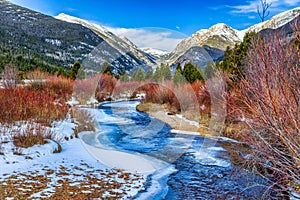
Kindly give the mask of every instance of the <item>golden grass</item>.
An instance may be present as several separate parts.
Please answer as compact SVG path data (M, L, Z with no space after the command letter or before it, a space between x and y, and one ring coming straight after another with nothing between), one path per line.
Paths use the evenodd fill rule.
M80 166L76 166L71 168L67 168L61 165L56 171L45 166L43 169L32 172L22 173L15 173L12 175L3 174L2 178L0 181L0 199L12 198L17 199L32 199L32 195L39 193L40 195L39 199L65 199L119 199L125 196L129 197L128 191L132 187L136 187L137 189L141 189L143 182L140 176L136 174L132 174L119 170L99 170L92 167L85 163L81 163ZM121 183L115 180L116 178L120 179ZM106 197L105 194L109 194L109 197ZM54 190L49 190L50 186Z

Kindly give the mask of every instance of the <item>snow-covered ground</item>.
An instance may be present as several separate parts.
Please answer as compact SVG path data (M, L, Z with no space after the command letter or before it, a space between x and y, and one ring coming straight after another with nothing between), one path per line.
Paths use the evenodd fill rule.
M53 153L58 147L57 143L51 140L47 140L48 143L44 145L38 145L28 148L16 148L12 141L12 135L19 132L27 126L27 123L22 123L18 126L5 127L4 124L0 126L0 198L4 197L16 197L37 198L55 196L57 191L69 188L70 195L80 195L77 193L89 193L90 197L96 198L113 197L126 199L135 195L142 189L146 178L142 175L108 167L102 163L90 154L91 149L87 149L82 140L74 137L74 129L76 125L72 122L70 116L67 119L63 121L53 123L51 130L55 133L55 139L61 144L62 150L60 153ZM107 151L105 155L109 158L114 158L116 155L110 156L113 152ZM8 188L13 188L17 192L11 194L7 192ZM93 196L95 192L96 190L98 196Z

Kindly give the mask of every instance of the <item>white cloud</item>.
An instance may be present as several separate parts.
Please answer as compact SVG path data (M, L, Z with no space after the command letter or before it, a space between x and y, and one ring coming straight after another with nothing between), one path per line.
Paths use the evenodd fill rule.
M271 4L271 6L269 9L270 12L276 12L286 10L286 7L288 7L300 5L300 1L298 0L266 0L268 1L266 2ZM246 4L234 6L227 6L232 9L231 13L257 13L257 8L259 4L260 6L260 0L251 0L253 1L248 1Z
M285 3L291 6L297 6L295 5L299 4L300 1L298 0L285 0Z
M247 17L249 18L247 19L256 19L258 17L251 15Z
M147 48L147 47L164 50L171 51L172 51L181 40L187 37L184 34L171 30L159 28L121 28L105 27L109 30L115 34L121 37L124 36L130 40L140 48Z

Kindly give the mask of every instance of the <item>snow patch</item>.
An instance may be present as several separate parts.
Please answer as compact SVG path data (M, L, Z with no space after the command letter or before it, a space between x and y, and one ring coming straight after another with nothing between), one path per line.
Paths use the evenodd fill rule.
M46 42L56 46L61 46L62 42L60 40L54 39L45 39Z
M176 114L177 117L185 121L194 126L199 127L199 123L195 121L190 120L186 118L182 115L178 114Z
M204 150L206 151L202 150L192 153L195 157L202 165L213 166L225 167L225 168L230 166L232 165L228 162L219 158L216 158L212 150L214 150L215 149L210 149L210 151Z

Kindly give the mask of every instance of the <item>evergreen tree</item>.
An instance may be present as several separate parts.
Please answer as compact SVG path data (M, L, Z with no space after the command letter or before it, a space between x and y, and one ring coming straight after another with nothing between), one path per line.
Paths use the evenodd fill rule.
M161 75L163 80L171 80L172 78L172 73L169 66L167 65L163 65L162 63L161 68Z
M125 70L123 70L122 75L121 73L120 79L122 82L126 82L130 79L129 78Z
M69 77L75 80L77 76L78 72L81 67L81 65L79 61L76 61L73 65L71 69L70 68Z
M158 82L162 81L162 71L160 67L157 67L153 75L153 81Z
M255 33L246 33L242 43L238 44L237 43L233 49L230 49L228 46L224 54L224 58L221 62L217 64L218 68L227 73L228 74L232 75L231 80L235 82L240 80L244 76L242 68L242 63L247 53L250 43L251 39L254 37Z
M110 65L106 60L102 65L101 68L101 72L105 74L112 75L113 75L112 69Z
M62 68L58 68L56 72L56 76L60 76L63 75L63 72Z
M153 71L152 70L148 70L146 73L145 78L147 80L151 80L153 77Z
M82 67L78 70L77 77L77 79L85 79L87 76L85 72Z
M174 84L178 86L179 85L185 82L185 78L182 74L182 70L177 69L174 75L173 80Z
M178 72L182 73L182 68L180 63L179 63L176 68L176 71L180 71Z
M208 63L205 68L204 73L205 78L208 79L209 79L215 76L217 68L216 70L216 68L215 63Z
M141 81L145 80L145 76L141 67L139 68L138 69L133 75L132 80L137 81Z
M188 82L192 83L196 81L197 80L204 80L204 79L201 74L199 70L200 69L198 69L191 63L187 63L184 67L184 69L182 73L182 74Z

